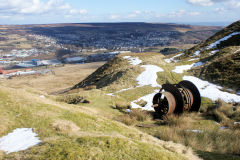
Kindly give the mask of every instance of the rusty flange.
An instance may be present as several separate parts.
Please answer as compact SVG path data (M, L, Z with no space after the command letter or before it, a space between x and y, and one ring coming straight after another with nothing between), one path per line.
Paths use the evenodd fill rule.
M193 111L198 112L200 108L201 104L201 97L200 93L198 89L192 82L185 80L183 81L182 81L178 84L186 88L192 93L193 99L193 103L190 109L190 111Z

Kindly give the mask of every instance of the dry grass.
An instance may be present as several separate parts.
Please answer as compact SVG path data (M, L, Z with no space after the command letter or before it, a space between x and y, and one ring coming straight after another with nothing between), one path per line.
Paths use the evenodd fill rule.
M74 131L74 133L80 130L80 128L74 123L70 121L64 120L56 120L52 125L55 130L58 131L65 133L71 133L71 135Z
M131 107L130 103L126 101L122 100L117 100L115 103L115 108L121 111L125 111L126 109L130 109Z
M78 64L70 65L66 65L63 67L52 68L55 73L55 75L45 75L35 76L37 75L32 76L18 77L12 79L4 80L0 80L2 86L3 85L8 87L17 88L23 88L28 87L36 89L40 91L46 92L49 93L54 92L71 87L83 80L86 77L96 70L96 69L101 66L106 62L98 62L94 63Z
M139 122L149 121L153 118L152 117L147 111L144 111L140 109L132 109L130 113L126 113L125 115L122 115L117 118L117 120L127 125L131 125L130 126L137 124Z

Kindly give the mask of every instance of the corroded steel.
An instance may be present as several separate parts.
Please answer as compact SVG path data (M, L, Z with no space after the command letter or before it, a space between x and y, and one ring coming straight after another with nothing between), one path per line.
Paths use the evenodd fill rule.
M199 92L197 88L192 82L186 81L182 81L178 84L173 85L171 84L166 84L162 85L162 89L154 96L153 101L153 105L154 109L158 114L162 115L173 114L171 113L179 114L183 112L184 111L198 111L200 107L201 103L201 97Z

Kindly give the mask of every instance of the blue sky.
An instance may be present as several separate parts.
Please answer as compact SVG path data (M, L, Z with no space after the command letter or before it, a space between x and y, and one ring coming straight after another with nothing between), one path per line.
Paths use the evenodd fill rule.
M0 0L0 24L13 24L60 23L70 23L93 22L154 22L163 23L170 22L183 23L190 22L188 23L205 22L232 22L240 19L240 0Z

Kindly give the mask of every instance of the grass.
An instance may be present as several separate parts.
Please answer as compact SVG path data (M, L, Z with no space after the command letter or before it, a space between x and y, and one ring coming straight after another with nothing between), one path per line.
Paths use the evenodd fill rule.
M38 76L36 75L13 78L9 80L2 79L0 80L1 84L2 85L13 88L31 88L35 89L44 93L49 93L56 92L62 89L65 89L71 87L76 84L80 81L82 80L97 69L97 68L101 66L106 62L97 62L95 63L80 64L72 65L66 65L62 67L50 68L54 70L55 75L42 75Z
M184 156L166 149L159 145L155 145L141 141L142 135L132 128L128 128L121 124L94 114L85 108L56 102L50 99L42 99L36 95L22 90L18 90L0 87L0 98L5 100L0 102L1 104L1 111L0 115L2 122L0 126L0 136L6 135L14 129L24 127L33 128L37 131L42 143L27 150L9 154L8 155L3 153L0 154L0 159L90 159L105 159L103 158L112 159L127 159L173 159L177 157L184 160Z

